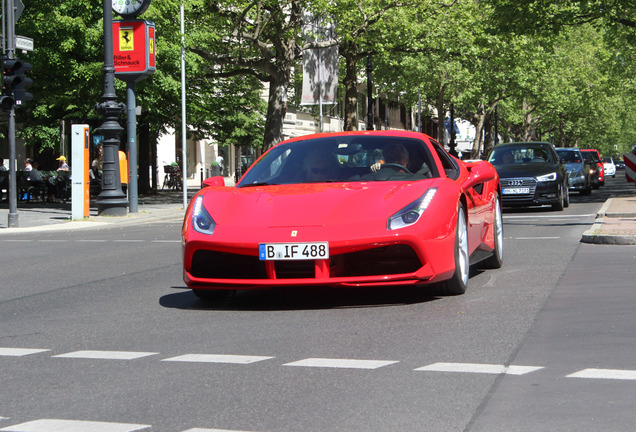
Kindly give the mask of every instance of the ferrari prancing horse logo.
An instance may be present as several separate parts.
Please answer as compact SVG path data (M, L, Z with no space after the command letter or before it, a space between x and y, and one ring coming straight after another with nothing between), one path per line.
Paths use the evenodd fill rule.
M298 231L295 230L291 231L291 237L297 237L297 232Z

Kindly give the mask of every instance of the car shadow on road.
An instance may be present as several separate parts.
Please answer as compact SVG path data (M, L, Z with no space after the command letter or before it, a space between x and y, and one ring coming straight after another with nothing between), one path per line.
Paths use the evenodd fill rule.
M286 287L258 290L249 290L229 291L227 295L212 299L200 299L190 290L183 286L179 287L174 286L173 289L180 289L184 291L162 296L159 301L160 305L167 308L199 310L271 311L292 310L311 310L349 308L366 308L400 306L433 301L442 298L435 295L435 289L431 287L375 287L353 288L309 287Z

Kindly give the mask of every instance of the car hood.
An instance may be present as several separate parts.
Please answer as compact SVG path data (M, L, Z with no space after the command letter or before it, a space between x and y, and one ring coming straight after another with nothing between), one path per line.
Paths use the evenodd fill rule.
M558 171L558 165L547 163L528 163L526 164L518 164L494 165L501 179L502 178L525 177L536 177L552 173Z
M418 198L430 187L438 183L440 179L429 179L413 182L381 182L327 183L263 186L236 188L206 188L203 204L217 224L225 226L233 226L247 228L261 228L311 226L318 227L348 224L361 225L373 221L384 220L391 215Z

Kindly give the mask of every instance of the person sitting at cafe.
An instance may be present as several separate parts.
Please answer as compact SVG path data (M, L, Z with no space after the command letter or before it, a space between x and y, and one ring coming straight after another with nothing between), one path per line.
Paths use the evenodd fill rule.
M70 168L66 161L66 157L62 155L55 160L59 160L59 166L55 174L49 178L48 189L48 196L49 194L48 202L59 202L59 200L65 200L67 193L67 183L69 179L69 174Z

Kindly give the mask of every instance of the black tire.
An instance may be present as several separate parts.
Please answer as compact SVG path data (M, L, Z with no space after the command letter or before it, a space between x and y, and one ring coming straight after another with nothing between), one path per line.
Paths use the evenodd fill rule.
M564 201L563 186L559 185L558 195L558 199L559 201L553 204L552 205L552 209L556 211L563 211L565 206L564 205Z
M494 222L495 238L495 248L492 256L483 262L483 267L489 269L497 269L502 267L503 263L503 223L502 212L499 197L497 194L496 201L495 218Z
M468 277L470 269L468 251L468 239L467 224L464 207L460 204L458 207L454 252L455 270L452 277L448 280L440 283L439 290L441 295L459 295L464 294L467 288Z
M567 181L566 182L564 188L564 207L568 208L570 204L570 200L569 189Z

